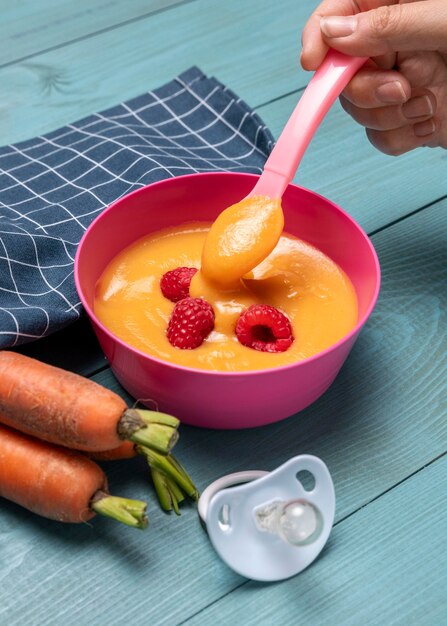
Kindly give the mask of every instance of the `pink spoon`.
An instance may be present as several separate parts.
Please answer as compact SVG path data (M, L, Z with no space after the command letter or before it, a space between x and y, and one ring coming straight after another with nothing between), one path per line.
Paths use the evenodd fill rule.
M272 198L281 198L288 184L292 181L303 155L322 120L336 99L351 79L365 62L368 58L348 56L334 50L330 50L310 81L282 132L264 167L263 172L256 185L247 197L262 195Z
M202 278L226 288L239 283L241 277L248 279L253 277L252 270L268 257L279 241L284 225L284 219L281 203L282 195L294 176L303 155L313 135L330 107L352 77L367 59L347 56L331 49L308 85L280 136L264 167L263 172L251 192L240 202L227 208L212 225L204 244L200 276L196 275L191 284L191 293L195 293L197 297L205 297L204 283L199 283ZM267 279L272 270L262 276Z

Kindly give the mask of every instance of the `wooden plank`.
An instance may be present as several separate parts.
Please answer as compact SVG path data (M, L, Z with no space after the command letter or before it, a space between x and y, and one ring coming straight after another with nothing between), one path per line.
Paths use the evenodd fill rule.
M368 233L384 226L390 222L446 195L445 176L447 153L442 149L419 149L395 158L385 155L373 148L365 136L364 129L355 123L337 103L333 106L312 140L295 177L294 182L317 192L333 201L350 213ZM279 134L301 95L296 93L256 109L276 138Z
M176 7L175 11L166 11L40 55L26 61L0 69L2 97L0 124L1 143L15 142L51 130L161 85L192 65L199 64L205 72L215 75L253 105L267 101L306 84L309 76L299 65L299 31L316 2L306 4L285 0L280 12L269 0L241 3L237 0L229 0L223 4L217 0L198 0ZM278 38L277 46L271 43L274 37Z
M416 486L392 508L392 500L383 519L373 515L364 522L369 503L445 452L447 433L446 381L447 357L446 291L447 255L443 234L447 204L446 200L377 234L374 239L382 264L383 286L380 301L334 385L319 401L296 417L256 430L222 432L182 426L176 454L192 474L201 490L212 480L228 472L252 468L272 469L299 453L313 453L325 460L332 473L337 493L337 522L351 515L352 524L360 514L358 527L340 525L321 561L299 577L281 585L243 587L262 605L265 592L279 609L286 600L299 610L319 614L316 605L323 595L326 614L341 609L337 593L345 599L352 588L352 609L366 612L380 603L374 594L367 604L360 590L383 589L372 585L378 576L386 587L408 576L409 553L403 547L414 548L416 532L424 548L433 540L433 550L426 553L433 568L440 549L438 529L442 488L436 490L435 514L426 504L424 490ZM29 622L50 624L101 623L106 619L111 626L121 626L124 620L137 624L180 624L240 586L244 581L218 560L198 522L194 508L185 506L180 519L160 513L151 499L152 526L145 535L121 528L106 520L95 520L91 526L64 527L31 515L10 504L3 502L0 520L0 548L4 565L0 573L0 622L17 625ZM138 459L109 466L111 489L116 493L139 498L150 497L144 463ZM385 526L409 499L428 511L427 522L416 517L413 531L405 525L404 540L410 532L411 542L399 544L404 557L401 567L386 555L393 541L399 542L400 517L395 527ZM94 378L114 389L120 389L108 370ZM245 611L244 593L242 588L234 601L235 610ZM322 566L333 585L318 583ZM377 532L383 525L390 530L389 544ZM438 598L438 586L432 581L428 599ZM223 618L227 609L224 603L217 614ZM369 565L366 556L371 560L371 577L367 579ZM391 604L391 590L384 605ZM416 601L407 605L417 611ZM379 576L378 563L385 563ZM306 604L300 599L304 588ZM336 572L344 572L340 581ZM29 584L20 586L25 577Z
M410 626L435 626L447 623L447 604L446 589L447 555L445 544L447 537L447 519L440 510L447 485L447 456L444 456L334 528L325 551L311 567L300 575L278 585L265 585L249 582L199 614L182 623L194 626L222 623L229 624L259 625L277 624L294 626L299 623L313 625L339 624L356 626L360 624L390 624Z
M177 453L202 487L222 473L251 467L273 468L298 452L311 452L324 458L333 473L338 497L337 526L323 557L304 574L282 585L246 585L232 594L244 581L219 562L198 523L193 507L184 507L181 519L161 514L150 496L152 526L145 535L104 520L95 520L91 526L67 527L39 519L3 501L0 519L0 622L9 624L112 624L180 624L192 616L201 623L257 622L262 623L391 623L437 625L446 621L445 579L434 578L441 570L446 534L439 508L445 481L445 464L432 463L428 480L414 482L424 471L382 497L383 493L446 450L446 332L445 307L446 250L442 235L447 205L445 201L375 236L385 278L379 305L333 388L313 407L290 420L255 431L221 433L182 427ZM200 2L201 16L175 10L167 21L145 20L146 28L129 26L64 51L36 57L36 63L1 72L6 94L1 109L18 107L18 114L0 122L0 130L15 138L33 135L45 115L44 128L54 127L103 107L167 81L178 65L208 56L206 71L214 73L255 105L269 99L303 84L307 76L290 87L293 66L281 64L282 45L295 54L300 29L288 9L299 10L289 2L280 9L291 22L273 61L268 60L273 45L265 39L282 20L255 23L261 30L242 44L234 38L235 28L226 35L224 26L242 18L241 35L254 23L247 11L269 17L263 2L219 5L215 2ZM302 166L310 186L342 204L372 231L438 197L439 179L443 180L443 163L416 159L407 163L415 169L405 170L401 156L392 175L383 168L393 161L384 156L383 166L363 183L377 161L369 159L360 143L351 161L350 137L343 143L344 130L333 127L340 144L328 162L326 129L321 128L321 150ZM138 459L107 467L113 492L143 499L150 493L143 462ZM108 370L95 378L113 388L119 388ZM47 356L59 360L62 347L55 337ZM366 189L370 195L380 189L376 206L372 197L358 210ZM199 26L213 23L216 36L202 35ZM83 368L90 358L78 352L74 357ZM171 43L175 31L183 38L176 49ZM173 14L191 18L174 26ZM78 347L67 328L67 346ZM153 33L151 27L165 24L168 30ZM416 513L405 508L415 502L422 508ZM277 121L289 114L279 107ZM129 35L127 45L121 39L121 30ZM329 162L330 177L320 168ZM341 175L346 162L348 176ZM260 61L259 48L266 50Z
M31 56L44 50L52 49L76 40L83 39L101 31L113 28L123 23L128 23L162 10L177 6L186 0L128 0L124 3L117 0L98 0L94 3L89 0L79 0L75 3L71 0L41 0L37 3L32 0L24 0L19 3L1 3L2 19L0 25L0 67L20 59Z

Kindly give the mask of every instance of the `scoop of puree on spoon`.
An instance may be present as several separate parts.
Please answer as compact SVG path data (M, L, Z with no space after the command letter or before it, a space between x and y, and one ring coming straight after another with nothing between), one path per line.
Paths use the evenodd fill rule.
M214 222L206 238L202 252L201 269L194 278L210 283L223 290L229 290L270 254L279 241L284 225L284 218L281 203L281 198L287 186L294 176L299 164L310 141L322 120L342 90L367 59L348 56L331 49L309 83L274 147L255 186L246 198L224 210Z

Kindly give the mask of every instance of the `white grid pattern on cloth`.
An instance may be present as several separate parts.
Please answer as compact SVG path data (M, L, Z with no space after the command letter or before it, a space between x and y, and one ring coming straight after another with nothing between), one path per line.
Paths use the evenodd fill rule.
M13 346L45 336L76 320L82 311L73 278L73 264L76 248L85 230L97 215L114 200L138 188L165 178L203 171L235 171L260 173L273 144L273 137L257 115L231 91L213 78L208 78L197 68L191 68L164 86L43 136L11 146L0 147L0 349Z

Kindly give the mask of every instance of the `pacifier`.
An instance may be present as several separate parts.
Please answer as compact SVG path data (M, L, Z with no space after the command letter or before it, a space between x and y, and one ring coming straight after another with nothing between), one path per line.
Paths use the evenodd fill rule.
M223 561L241 576L260 581L277 581L296 575L313 562L326 544L333 524L335 511L335 494L332 479L326 466L319 458L309 455L301 455L291 459L272 472L256 471L239 472L225 476L215 481L204 490L199 500L198 511L214 548ZM305 488L299 477L310 473L314 483L310 489Z

